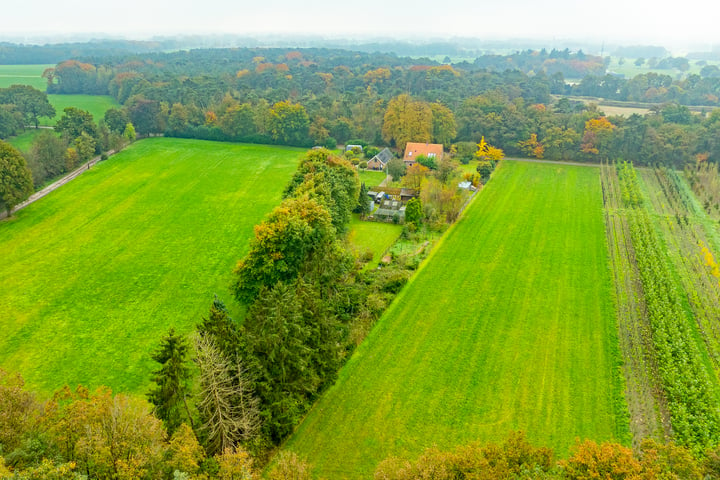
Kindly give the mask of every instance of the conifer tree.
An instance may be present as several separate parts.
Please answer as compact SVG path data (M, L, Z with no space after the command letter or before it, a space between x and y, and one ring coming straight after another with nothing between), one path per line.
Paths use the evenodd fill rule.
M148 399L155 407L155 413L164 423L165 427L170 435L185 421L189 421L192 426L192 418L188 405L190 371L186 362L189 346L183 337L175 334L175 330L171 328L167 335L163 338L160 346L151 356L161 367L153 373L152 380L156 385L148 394Z

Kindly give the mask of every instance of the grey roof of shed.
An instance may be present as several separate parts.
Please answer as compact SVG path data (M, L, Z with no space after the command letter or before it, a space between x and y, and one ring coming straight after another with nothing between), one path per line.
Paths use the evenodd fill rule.
M393 154L392 153L388 148L384 148L384 149L374 156L371 160L377 160L381 162L382 164L386 164L393 158Z

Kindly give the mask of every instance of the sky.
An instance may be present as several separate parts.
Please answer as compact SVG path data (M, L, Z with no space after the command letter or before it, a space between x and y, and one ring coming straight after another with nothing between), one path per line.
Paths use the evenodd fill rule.
M559 46L563 39L591 40L613 44L651 44L669 47L691 45L709 48L720 43L720 3L716 0L687 0L672 2L668 0L606 0L593 2L580 0L367 0L352 2L337 0L125 0L109 2L98 0L7 0L0 8L0 36L30 40L34 36L91 34L101 36L143 39L178 34L307 34L336 38L376 37L421 39L461 37L502 39L539 38L547 40L549 47Z

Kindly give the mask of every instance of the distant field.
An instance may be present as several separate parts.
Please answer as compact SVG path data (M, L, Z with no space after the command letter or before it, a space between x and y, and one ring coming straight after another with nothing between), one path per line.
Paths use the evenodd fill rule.
M417 274L403 290L341 372L337 383L324 394L285 446L312 463L319 478L370 478L377 463L390 455L412 458L431 445L446 448L474 441L500 441L512 430L525 430L533 443L554 447L560 456L566 454L576 437L626 441L629 436L622 402L616 327L609 272L598 169L507 161Z
M47 80L41 77L43 71L47 68L54 67L54 65L0 65L0 88L6 88L15 84L26 85L30 85L42 91L46 91Z
M645 115L651 111L646 108L624 107L603 105L599 105L597 108L609 116L618 116L629 117L634 114Z
M244 255L255 224L280 202L282 190L298 165L301 149L158 138L140 141L52 194L16 213L16 218L0 223L0 310L3 318L0 339L0 367L22 373L31 389L46 395L64 384L108 385L117 391L143 393L153 366L148 354L172 325L182 333L189 332L207 311L215 293L232 307L228 286L235 263Z
M9 143L22 152L28 152L30 149L34 138L42 132L42 129L36 129L32 128L28 129L23 133L14 137L7 139Z
M103 118L104 114L108 109L120 106L116 100L111 96L91 95L65 95L53 94L48 96L49 101L56 108L56 117L49 120L45 118L41 119L40 124L46 126L54 126L62 116L64 108L69 107L74 107L88 111L92 114L96 122Z

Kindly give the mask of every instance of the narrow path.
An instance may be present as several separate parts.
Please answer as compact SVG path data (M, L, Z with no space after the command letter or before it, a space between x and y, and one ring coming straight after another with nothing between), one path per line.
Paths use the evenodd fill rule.
M15 212L22 209L76 178L91 167L95 165L100 161L101 157L102 156L98 155L72 172L31 195L27 200L17 205L11 212ZM3 210L0 214L0 220L7 218L7 212ZM106 153L108 157L115 153L115 150L111 150Z

